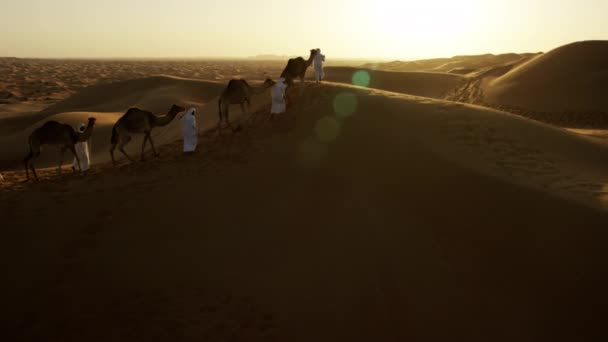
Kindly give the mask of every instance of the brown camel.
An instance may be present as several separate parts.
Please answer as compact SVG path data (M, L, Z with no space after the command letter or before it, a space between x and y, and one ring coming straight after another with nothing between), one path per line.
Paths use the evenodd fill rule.
M225 122L234 133L237 129L233 128L229 121L229 109L231 104L239 104L244 115L247 115L249 111L250 102L252 95L262 93L275 83L270 79L266 79L263 84L258 87L251 87L248 82L242 79L231 79L227 86L219 98L218 103L219 115L218 132L221 136L221 130L222 122Z
M148 140L149 140L155 156L159 155L156 151L153 141L151 137L151 132L153 128L167 125L175 118L178 113L182 112L186 109L174 104L166 115L162 116L157 116L150 112L135 108L130 108L114 125L112 131L111 142L112 146L110 152L113 164L117 165L114 156L114 151L117 145L119 149L130 161L135 161L124 151L124 146L128 144L132 138L131 134L145 134L142 146L141 159L143 162L145 147Z
M285 78L287 84L290 88L294 84L293 79L300 78L300 84L303 84L306 71L310 67L312 63L314 58L318 52L317 49L311 49L309 59L305 60L301 57L294 58L289 60L287 65L281 74L280 78L281 77Z
M45 145L56 146L60 148L60 159L57 173L61 174L61 167L63 163L64 155L66 149L70 150L75 157L80 171L80 161L75 149L75 143L87 141L91 137L96 119L90 117L85 131L81 133L74 130L70 125L60 123L56 121L48 121L31 133L29 137L29 143L30 151L24 160L27 179L30 180L29 171L30 167L36 181L38 181L38 179L34 165L34 161L41 154L41 147Z

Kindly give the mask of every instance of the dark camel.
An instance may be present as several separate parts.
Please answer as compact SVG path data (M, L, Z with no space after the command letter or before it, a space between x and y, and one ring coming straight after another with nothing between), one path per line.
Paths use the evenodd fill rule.
M225 122L234 133L237 129L233 128L229 121L229 109L231 104L239 104L244 115L248 115L251 97L255 94L261 94L275 83L271 79L266 79L264 83L258 87L251 87L246 80L239 79L231 79L219 98L218 103L219 114L218 133L221 135L222 122Z
M111 141L112 146L110 152L113 164L117 165L114 156L114 151L117 145L120 151L124 154L126 158L133 162L134 160L125 152L124 147L132 140L132 134L145 134L142 146L141 159L143 162L145 147L148 140L149 140L155 156L159 155L156 151L153 141L151 137L151 132L153 128L167 125L175 118L178 113L182 112L186 109L173 104L167 115L161 116L157 116L150 112L135 108L131 108L113 125Z
M285 78L287 84L290 88L294 84L293 80L297 78L300 79L300 84L303 84L306 71L310 67L312 63L314 58L318 52L316 49L311 49L309 59L305 60L301 57L294 58L289 60L287 65L281 74L280 78L281 77Z
M87 126L84 132L80 133L73 129L70 125L57 122L58 121L48 121L31 133L28 141L30 149L29 153L24 160L27 180L30 180L29 171L30 167L36 181L38 181L37 173L34 166L34 162L41 152L41 147L45 145L56 146L60 148L60 157L58 169L58 174L61 175L61 167L63 163L65 150L70 150L75 157L80 171L80 160L75 150L75 143L87 141L91 137L96 118L89 118Z

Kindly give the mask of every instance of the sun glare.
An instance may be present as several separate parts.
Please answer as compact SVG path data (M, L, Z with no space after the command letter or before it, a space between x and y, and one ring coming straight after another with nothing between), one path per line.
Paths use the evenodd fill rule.
M465 37L469 37L474 34L473 29L478 23L480 18L476 17L476 12L479 8L479 1L475 0L454 1L446 0L408 1L379 0L369 11L368 29L374 32L384 44L402 44L405 50L409 46L413 49L425 51L425 53L431 53L442 50Z

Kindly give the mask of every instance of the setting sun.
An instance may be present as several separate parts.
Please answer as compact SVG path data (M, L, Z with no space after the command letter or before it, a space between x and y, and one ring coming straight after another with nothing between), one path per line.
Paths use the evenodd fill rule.
M292 55L301 54L311 47L323 47L331 57L397 59L443 57L461 54L544 51L572 41L587 39L601 39L608 36L608 24L604 16L608 11L608 2L601 0L564 1L482 0L413 0L403 1L381 0L312 0L303 2L279 0L248 1L238 0L226 2L190 0L162 1L123 0L91 1L57 0L52 2L25 0L6 3L0 16L0 55L24 57L244 57L262 54Z

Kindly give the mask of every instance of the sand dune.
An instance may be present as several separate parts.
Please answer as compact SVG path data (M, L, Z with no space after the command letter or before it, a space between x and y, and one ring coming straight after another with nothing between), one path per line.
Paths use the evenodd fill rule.
M608 90L608 66L606 62L608 55L608 41L586 41L571 44L558 48L546 54L532 57L503 65L485 69L469 74L467 80L447 94L446 100L477 104L504 110L539 121L565 127L595 129L608 127L608 102L605 95Z
M464 56L455 56L451 58L441 58L411 61L406 62L396 61L385 63L365 64L363 68L370 68L388 71L415 71L440 72L466 74L478 71L490 67L498 66L534 56L539 54L530 54L532 53L522 54L509 53L507 54L501 54L497 55L491 54Z
M455 88L462 83L464 79L461 75L441 73L419 72L396 72L366 69L361 69L349 67L326 67L325 72L327 81L343 83L349 84L353 84L353 76L358 72L364 72L369 78L369 87L389 91L421 96L436 98L443 98L447 93Z
M145 107L154 112L164 111L176 95L188 104L204 103L215 97L224 87L225 83L194 80L165 76L156 76L88 87L84 89L67 99L43 111L44 114L54 114L62 112L87 110L97 112L105 112L122 111L134 106Z
M111 128L116 120L130 107L137 107L151 111L159 115L164 115L173 103L188 107L192 106L198 109L201 129L206 129L217 123L217 104L216 99L225 85L221 83L159 76L88 87L65 100L37 113L21 117L22 121L15 119L11 126L12 131L0 138L0 145L12 147L0 150L0 169L22 169L22 161L28 150L27 142L29 134L48 120L56 120L77 127L80 122L86 122L88 117L97 117L97 122L91 142L93 163L106 162L109 158ZM153 139L160 145L173 141L182 135L178 119L166 126L153 130ZM40 167L55 166L59 160L58 151L53 148L47 148L35 164ZM132 154L138 153L141 143L141 137L136 137L128 146L127 151ZM262 103L268 103L267 96L259 95L253 101L252 109L256 110ZM238 118L241 112L236 105L232 112L232 118ZM263 102L255 102L258 97L264 98ZM66 162L72 159L68 152Z
M519 67L493 81L485 91L486 102L493 104L501 104L538 111L553 112L564 112L575 111L579 112L600 111L608 111L608 55L608 41L586 41L571 44L558 48Z
M602 317L608 303L606 269L607 219L605 198L608 171L607 146L540 123L486 108L336 84L310 85L285 116L274 121L259 120L239 134L218 139L213 133L203 136L198 154L182 157L179 142L163 146L161 160L119 167L96 166L89 177L75 176L0 192L4 230L0 259L21 261L4 266L7 280L0 285L8 295L1 318L7 335L36 340L198 340L299 341L384 341L393 340L541 341L603 340L606 336ZM48 226L61 218L69 219L70 224ZM18 181L19 174L7 173L8 181Z

